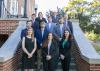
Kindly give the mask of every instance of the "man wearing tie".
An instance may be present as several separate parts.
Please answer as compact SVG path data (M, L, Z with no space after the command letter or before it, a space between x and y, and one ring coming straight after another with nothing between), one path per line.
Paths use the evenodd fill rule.
M59 24L58 24L54 27L54 31L53 32L55 37L59 42L61 40L63 35L65 29L66 30L67 29L64 23L64 19L65 18L61 17L59 19Z
M52 22L52 17L50 16L48 16L48 22L46 26L46 27L48 31L53 33L54 28L56 25L56 24Z
M40 23L40 28L35 31L35 36L37 40L37 48L38 46L37 55L37 62L38 66L37 64L37 70L39 71L41 67L41 49L43 41L45 40L48 33L48 31L45 26L46 26L45 23L46 22L42 20Z

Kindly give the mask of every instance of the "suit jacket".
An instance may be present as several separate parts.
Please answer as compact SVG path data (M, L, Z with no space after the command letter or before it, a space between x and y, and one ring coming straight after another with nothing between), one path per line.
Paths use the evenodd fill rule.
M35 22L32 22L32 27L34 30L39 29L39 23L37 21L33 21Z
M45 27L43 36L42 38L42 33L40 29L37 29L35 32L34 36L36 37L37 41L37 47L40 48L41 48L41 45L39 44L44 43L42 42L46 39L48 32L48 31Z
M73 29L72 22L71 21L67 21L67 24L65 21L65 25L67 25L72 35L73 35Z
M58 47L58 46L56 42L57 41L52 41L49 52L49 56L50 54L53 60L54 59L55 61L55 57L59 55L57 55L58 53L57 49ZM46 59L46 57L48 54L48 46L42 48L42 53L43 59Z
M54 28L53 33L56 38L57 39L62 38L60 29L60 25L58 23ZM64 31L66 28L65 24L64 26L63 24L62 33L64 33Z
M62 39L59 46L60 46L59 49L59 53L64 55L65 57L66 58L70 56L71 48L71 44L69 39L68 42L64 45L64 49L62 45L64 40Z
M26 28L22 30L21 33L21 40L25 35L26 37L27 28Z
M49 28L49 24L47 22L46 27L48 31L53 33L54 28L56 25L56 24L52 22L51 24L51 28Z
M59 17L57 15L56 18L53 16L52 17L52 22L57 24L58 22Z

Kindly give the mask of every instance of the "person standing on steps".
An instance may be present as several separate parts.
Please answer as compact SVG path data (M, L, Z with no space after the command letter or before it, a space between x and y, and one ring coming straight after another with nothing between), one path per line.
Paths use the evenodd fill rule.
M57 55L58 57L57 53L58 55L57 48L57 42L54 40L53 35L51 32L49 32L46 39L43 44L42 46L42 50L43 64L43 70L46 71L55 71L57 69L54 67L58 67L55 65L57 65L55 59Z
M48 33L48 30L47 30L45 21L41 20L43 21L40 21L40 28L35 31L35 36L37 40L37 48L38 46L37 53L37 71L40 71L41 67L42 55L41 57L42 53L41 55L43 41L45 40Z
M35 71L36 68L35 63L35 56L36 58L35 54L37 47L36 38L34 37L33 30L34 29L31 28L27 29L27 32L26 37L25 35L22 39L22 48L23 52L22 57L22 69L25 71Z
M59 47L60 45L59 49L60 57L63 71L69 71L70 64L71 56L71 33L68 29L66 30L65 30L61 41Z

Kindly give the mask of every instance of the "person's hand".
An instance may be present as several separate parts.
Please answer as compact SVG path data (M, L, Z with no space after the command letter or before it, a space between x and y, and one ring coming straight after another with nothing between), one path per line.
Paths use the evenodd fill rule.
M47 55L46 58L46 60L50 60L51 59L51 55Z
M42 43L39 45L42 46Z
M63 38L59 38L59 41L63 40L61 39Z
M60 57L63 61L65 57L65 56L61 54Z
M31 58L32 56L32 54L28 54L28 58Z

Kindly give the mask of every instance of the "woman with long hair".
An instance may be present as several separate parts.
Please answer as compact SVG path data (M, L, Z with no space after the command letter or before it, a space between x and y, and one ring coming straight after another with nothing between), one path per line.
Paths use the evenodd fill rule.
M57 55L57 44L55 40L53 38L53 34L50 32L49 32L46 39L43 44L42 49L43 65L43 70L46 71L55 71L55 69L56 65L55 67L56 64L55 61L56 63L55 58Z
M34 38L33 29L31 28L30 27L27 31L27 33L25 37L23 37L22 42L22 48L23 52L22 57L22 69L24 69L24 71L33 71L35 68L35 52L37 48L36 42L36 38Z
M69 30L65 30L63 36L62 41L61 39L59 50L61 62L63 70L64 71L69 71L70 62L71 56L71 42L70 44L71 40L71 35Z

